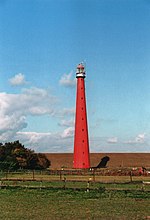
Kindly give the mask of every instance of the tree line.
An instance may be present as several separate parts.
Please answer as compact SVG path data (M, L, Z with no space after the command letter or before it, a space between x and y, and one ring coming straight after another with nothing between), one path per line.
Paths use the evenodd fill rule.
M5 143L6 144L0 143L0 170L10 170L29 169L35 169L40 170L45 169L49 167L51 163L50 162L45 155L46 154L39 153L35 153L33 150L26 148L17 140L17 141Z

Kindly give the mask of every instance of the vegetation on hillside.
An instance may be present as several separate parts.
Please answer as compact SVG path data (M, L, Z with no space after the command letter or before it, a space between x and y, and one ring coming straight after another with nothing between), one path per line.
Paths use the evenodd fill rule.
M50 166L50 162L46 157L45 155L40 153L36 153L32 150L25 148L19 141L15 141L13 142L9 142L4 144L0 143L0 170L9 170L28 169L45 169L49 167Z

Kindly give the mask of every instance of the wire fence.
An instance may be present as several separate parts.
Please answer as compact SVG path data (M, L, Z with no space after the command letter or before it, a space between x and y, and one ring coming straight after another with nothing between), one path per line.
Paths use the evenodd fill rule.
M2 180L33 181L45 181L49 182L54 181L65 181L63 180L78 182L85 182L89 181L92 182L113 183L124 183L137 181L141 182L145 181L149 182L150 180L150 173L145 173L141 174L137 172L134 172L129 169L122 169L124 170L116 169L108 169L102 168L104 169L96 169L98 170L90 169L86 170L78 169L80 170L70 169L65 169L55 170L51 169L47 170L21 170L13 172L9 171L5 172L4 171L0 171L0 179Z

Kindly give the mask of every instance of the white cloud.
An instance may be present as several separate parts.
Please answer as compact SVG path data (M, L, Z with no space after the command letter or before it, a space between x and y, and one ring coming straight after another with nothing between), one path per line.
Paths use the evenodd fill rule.
M74 117L75 113L75 108L66 108L62 110L61 113L63 116L68 116L73 115Z
M73 119L65 120L66 119L61 120L58 124L59 126L70 127L72 126L73 128L74 124L74 119L72 118Z
M76 79L74 79L76 78L72 79L73 72L68 73L70 74L64 74L61 78L59 82L60 85L67 87L75 87L76 83Z
M17 86L24 85L26 83L24 74L20 73L17 74L13 77L9 79L10 84L13 86Z
M18 139L24 143L26 147L32 148L33 149L37 152L72 152L73 150L73 139L71 136L67 135L65 137L64 133L66 132L52 133L47 133L29 132L17 132L16 137L16 139ZM67 132L65 133L67 134Z
M69 127L65 129L61 135L62 138L66 138L73 137L74 133L74 127Z
M70 117L74 112L73 108L68 109L64 109L60 112L56 110L57 99L50 94L47 90L33 87L29 89L23 89L20 94L16 94L0 93L0 142L6 142L15 140L19 140L27 147L33 149L38 152L71 152L73 149L73 139L74 123L73 118L68 118L66 121L65 117ZM28 126L27 122L27 118L29 115L32 116L45 115L45 114L56 117L59 116L60 120L63 120L58 124L62 127L65 127L65 129L56 133L51 132L45 133L31 132L27 132L21 131Z
M144 133L140 133L142 134L138 134L135 138L124 142L126 144L139 144L142 143L140 144L145 143L146 139L146 134Z
M15 140L20 140L25 146L35 150L37 152L73 152L73 143L74 137L73 139L74 131L74 127L68 127L61 132L53 133L47 132L49 133L28 132L17 132L15 138ZM108 137L89 137L90 151L91 152L121 152L148 152L150 144L145 145L144 143L144 147L143 149L143 144L139 143L128 145L124 144L126 143L119 143L114 141L116 141L116 137L110 138L111 143L115 143L110 145L110 141L108 144Z
M118 138L116 137L112 137L108 139L107 142L110 143L114 144L118 142Z
M136 143L137 142L143 143L145 140L145 133L141 134L137 134L139 135L135 138Z
M29 88L31 89L22 90L24 91L20 94L14 94L0 93L0 110L1 108L0 115L0 141L7 141L12 139L19 130L20 132L23 128L27 127L27 123L26 118L29 115L43 115L47 114L49 115L53 115L55 111L54 108L55 101L55 97L51 96L46 90L37 88Z

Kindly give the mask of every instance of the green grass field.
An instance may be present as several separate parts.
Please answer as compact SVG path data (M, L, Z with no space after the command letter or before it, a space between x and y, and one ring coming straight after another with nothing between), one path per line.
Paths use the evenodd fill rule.
M60 175L47 175L44 173L34 173L30 172L24 173L6 173L0 172L0 220L60 220L68 220L93 219L97 220L101 219L118 220L150 219L150 184L143 184L143 181L150 181L150 177L138 176L133 177L133 182L130 182L130 176L95 176L96 183L91 176L62 175L60 180ZM67 181L63 181L65 177ZM90 178L90 182L88 182Z
M22 220L24 219L29 220L33 219L38 220L46 220L73 219L77 220L84 219L114 219L114 220L118 219L122 220L127 219L140 219L138 220L144 219L148 216L150 216L150 193L143 191L125 191L127 190L117 191L101 190L90 190L90 192L86 192L86 190L78 191L73 190L53 189L44 189L40 190L34 189L6 189L0 189L0 220Z

